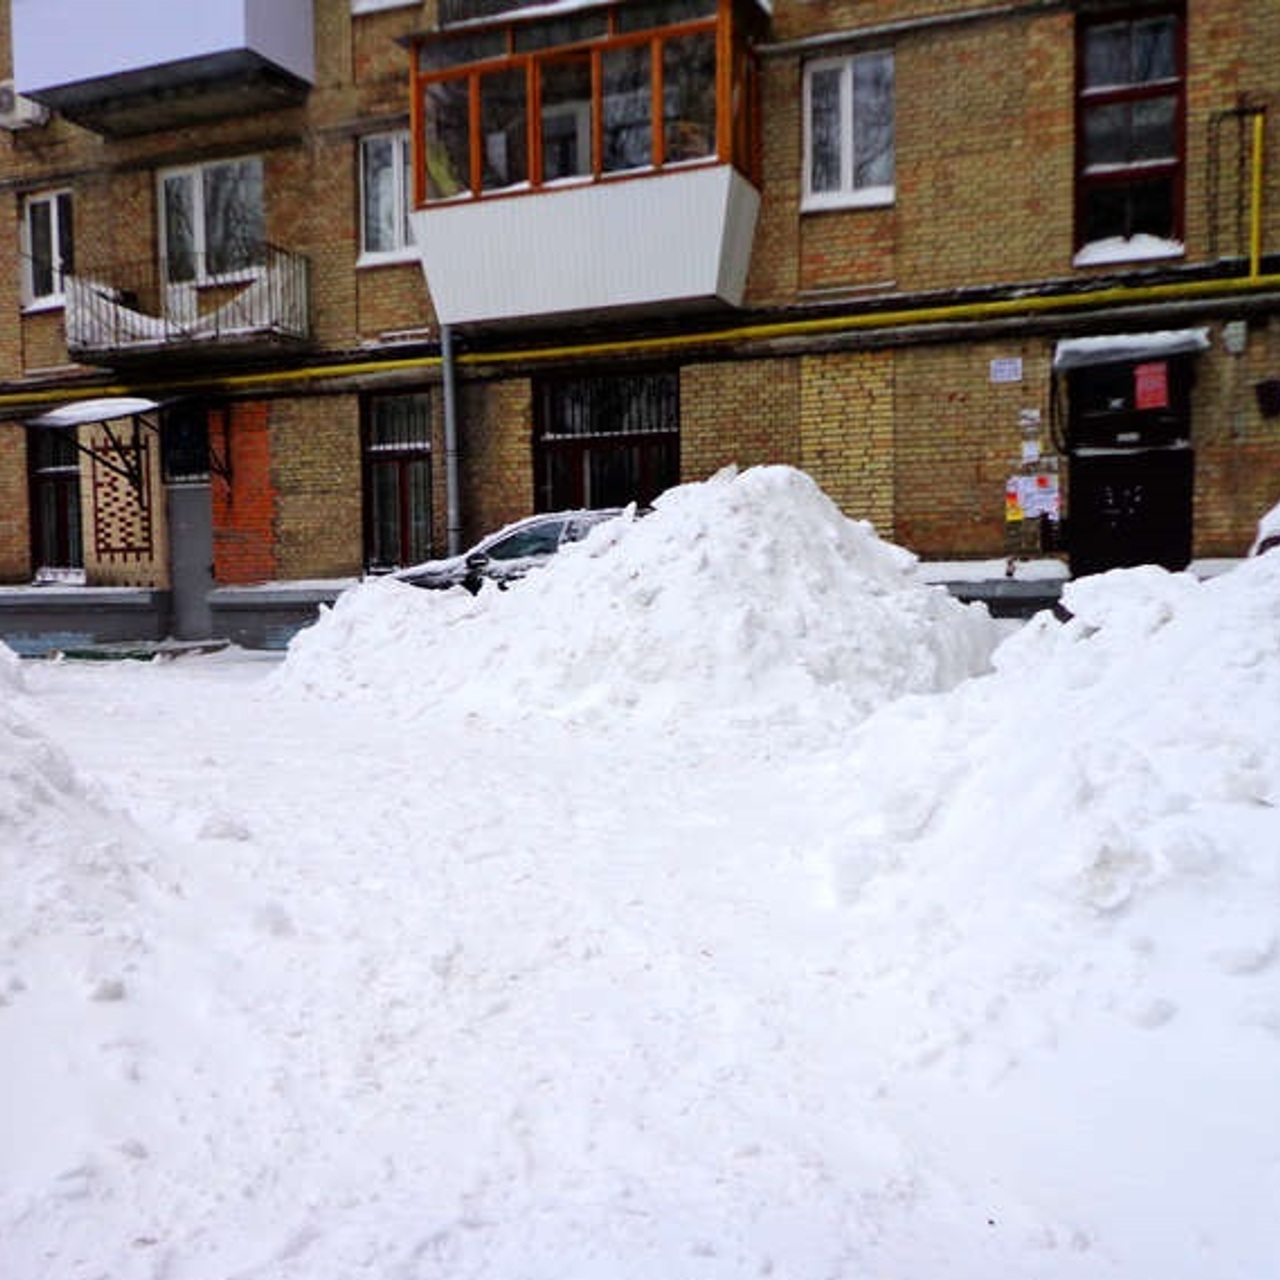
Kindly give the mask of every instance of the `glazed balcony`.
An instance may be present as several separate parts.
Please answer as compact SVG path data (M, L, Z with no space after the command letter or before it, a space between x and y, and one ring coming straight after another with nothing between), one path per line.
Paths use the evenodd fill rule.
M413 41L415 237L438 316L447 324L490 323L672 307L736 306L741 303L759 206L758 75L753 45L766 29L766 10L755 0L651 0L646 4L510 5L498 0L475 0L443 10L457 25L419 34Z
M108 137L128 136L298 105L314 80L313 0L202 0L197 4L176 4L171 0L132 0L126 5L108 5L99 0L11 0L14 76L18 92L95 132Z
M261 246L254 264L222 275L208 273L207 263L195 257L183 263L182 280L171 279L175 272L153 261L77 271L65 278L65 322L68 353L82 363L114 366L159 358L180 358L186 361L244 358L288 347L304 347L310 339L309 263L306 258L272 246Z

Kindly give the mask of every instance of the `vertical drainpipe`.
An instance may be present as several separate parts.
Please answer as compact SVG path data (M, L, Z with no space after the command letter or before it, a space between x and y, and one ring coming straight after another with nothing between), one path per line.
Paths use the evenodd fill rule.
M455 367L451 325L441 324L441 344L445 453L446 512L447 518L447 553L452 556L461 551L461 527L457 455L457 423Z

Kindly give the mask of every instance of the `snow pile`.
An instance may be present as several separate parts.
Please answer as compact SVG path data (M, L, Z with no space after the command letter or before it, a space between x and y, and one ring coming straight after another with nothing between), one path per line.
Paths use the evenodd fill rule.
M20 660L12 650L0 640L0 694L8 695L23 688Z
M848 520L805 474L787 467L761 467L675 488L659 499L652 514L599 525L583 543L567 548L533 579L505 592L487 586L474 600L464 592L430 593L384 580L346 593L324 619L294 639L286 666L289 683L326 696L343 696L357 689L381 696L404 713L424 712L442 699L461 699L474 709L535 709L576 716L622 712L666 722L707 714L725 723L824 721L842 728L903 693L943 690L986 668L999 634L984 608L965 606L913 578L914 556L878 538L868 524Z
M1280 1106L1280 556L1270 553L1205 583L1151 569L1110 574L1068 586L1069 623L1040 616L998 649L990 675L882 703L836 741L797 743L747 714L708 751L698 723L659 733L609 707L644 707L651 694L596 658L598 715L498 715L510 683L488 700L433 685L422 697L403 663L423 659L398 612L410 608L459 682L453 648L498 653L496 616L513 624L505 666L529 674L519 646L555 666L540 602L613 561L608 588L573 596L576 634L633 640L605 623L648 584L654 617L683 614L692 645L734 657L747 707L773 707L778 666L756 643L711 644L715 612L742 607L710 528L654 583L646 577L674 497L655 515L571 553L538 584L477 599L404 590L353 592L361 625L385 628L387 680L329 618L329 639L290 657L326 698L270 690L241 654L164 663L39 664L24 671L30 694L0 694L0 1196L0 1276L128 1280L350 1280L613 1280L849 1277L858 1280L1252 1280L1280 1275ZM860 566L852 590L884 609L875 687L910 688L922 658L900 639L899 554L857 534L838 557L793 565ZM809 703L837 695L807 671L823 622L803 613L800 586L776 593L805 665ZM705 697L709 673L678 652L651 677L666 710ZM681 526L741 484L805 485L768 471L690 488ZM366 681L366 697L338 698L342 670ZM384 715L397 692L422 719ZM558 707L556 682L529 690Z
M1262 557L1208 582L1147 568L1076 581L1064 594L1075 619L1063 627L1042 614L997 651L997 674L938 699L901 702L866 722L845 765L856 789L832 820L833 890L861 941L856 985L867 997L867 1014L890 1028L883 1067L885 1105L932 1162L961 1167L976 1153L992 1198L1054 1208L1062 1217L1055 1248L1122 1250L1121 1275L1250 1277L1274 1268L1273 1209L1280 1201L1280 1111L1274 1100L1280 1042L1280 557Z
M0 1027L3 1031L4 1107L0 1112L0 1138L4 1162L0 1186L15 1192L30 1178L58 1178L57 1199L76 1200L82 1194L87 1176L76 1151L66 1151L62 1135L82 1117L110 1104L117 1087L101 1078L101 1049L92 1036L110 1036L113 1019L106 1010L124 997L144 947L136 913L151 881L149 845L134 823L107 808L65 753L37 725L39 704L21 691L22 675L0 650L0 882L4 887L0 949Z

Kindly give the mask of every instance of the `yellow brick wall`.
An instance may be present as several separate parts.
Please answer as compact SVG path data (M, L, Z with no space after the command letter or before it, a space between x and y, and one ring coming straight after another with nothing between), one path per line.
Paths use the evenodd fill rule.
M759 360L747 362L723 362L683 367L680 377L681 440L681 479L687 481L701 480L730 463L741 467L795 461L799 437L799 381L795 360Z
M30 529L28 506L26 435L23 429L15 425L0 422L0 583L27 582L31 576L30 553Z
M800 464L849 517L870 520L882 536L892 538L895 512L894 435L895 389L893 356L882 351L807 356L797 362L800 370Z
M361 268L356 274L357 327L362 339L375 339L384 334L394 340L395 335L421 333L427 324L429 312L426 286L421 266L414 262L409 264L380 265Z
M1038 410L1041 415L1040 444L1046 456L1050 452L1049 421L1052 343L1033 340L913 348L894 354L896 539L924 557L1000 555L1005 546L1004 491L1007 479L1021 464L1021 410ZM1021 382L992 381L992 360L1022 360Z
M1215 325L1210 333L1216 357L1198 360L1198 379L1193 391L1193 444L1196 450L1195 554L1199 556L1237 556L1251 543L1258 516L1280 501L1280 417L1264 418L1258 403L1256 385L1265 379L1280 378L1280 321L1272 320L1248 324L1245 351L1237 356L1224 351L1223 326Z
M532 447L533 417L530 380L521 378L486 384L463 384L459 389L459 479L464 543L468 543L503 524L530 514L534 506Z
M278 566L282 578L337 577L359 574L362 568L361 477L359 402L355 395L335 395L316 398L279 399L269 404L272 474L276 494Z

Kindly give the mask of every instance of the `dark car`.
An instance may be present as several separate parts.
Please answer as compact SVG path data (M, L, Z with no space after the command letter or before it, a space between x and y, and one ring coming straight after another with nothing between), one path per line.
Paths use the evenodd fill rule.
M622 508L564 511L531 516L489 534L468 551L456 556L425 562L399 570L392 576L411 585L432 589L464 586L474 594L488 580L502 587L544 564L566 544L581 540L592 527L622 514Z

